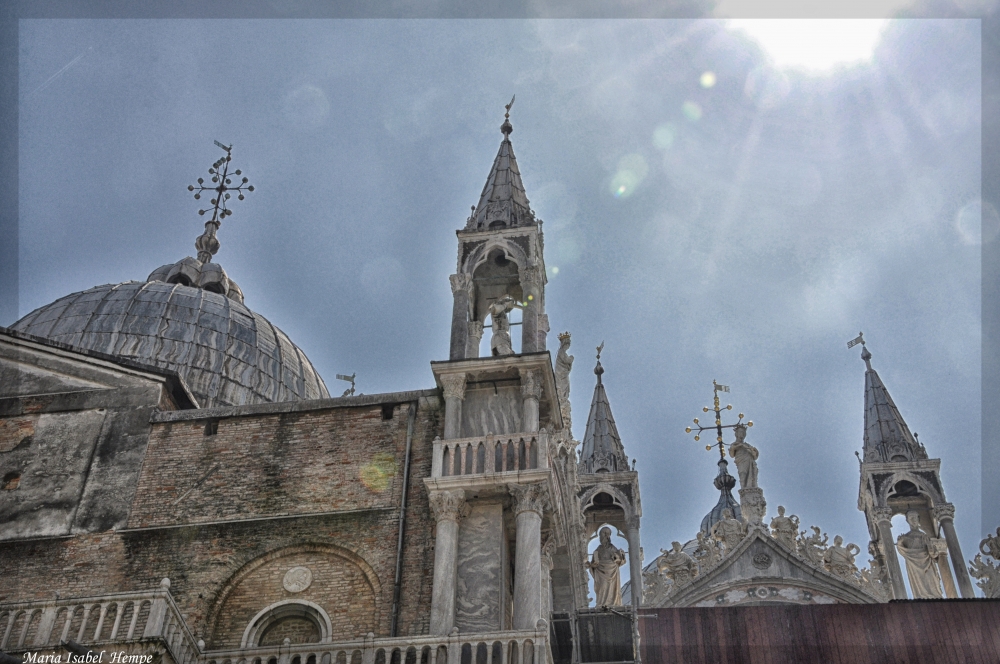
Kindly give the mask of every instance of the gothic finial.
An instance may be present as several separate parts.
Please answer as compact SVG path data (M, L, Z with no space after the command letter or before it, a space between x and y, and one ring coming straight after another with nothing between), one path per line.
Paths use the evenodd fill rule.
M215 192L215 198L211 199L213 218L206 222L204 233L195 241L198 252L198 260L202 263L208 263L218 251L220 244L216 236L222 220L233 213L227 206L228 199L232 196L229 192L238 192L238 200L244 200L244 191L250 192L254 191L254 187L248 184L248 178L244 177L238 185L233 186L228 170L231 159L231 145L227 147L218 141L213 142L226 152L226 156L216 161L208 171L212 177L212 185L206 186L202 178L198 178L197 185L189 185L187 190L195 192L193 197L200 200L202 192L209 191ZM242 171L237 169L233 174L241 177ZM199 215L204 215L208 209L199 210Z
M858 337L848 342L847 346L849 349L860 343L863 347L861 358L865 362L868 371L872 370L870 363L871 355L866 346L863 337L863 332L859 332Z
M501 127L501 131L504 135L506 139L509 139L509 135L513 132L513 128L509 121L509 114L510 110L513 105L515 98L513 95L509 104L505 105L506 112L505 113L505 120Z
M603 367L600 362L600 357L604 347L604 341L597 347L597 363L594 372L598 378L598 383L602 382L601 381L601 376L604 372Z

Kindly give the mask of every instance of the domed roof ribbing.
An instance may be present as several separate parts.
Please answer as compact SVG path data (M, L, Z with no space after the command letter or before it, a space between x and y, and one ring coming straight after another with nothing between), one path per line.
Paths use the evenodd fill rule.
M11 326L14 330L84 349L120 356L178 372L202 407L243 405L295 400L330 398L326 386L304 353L278 328L234 298L192 286L153 280L104 285L69 295L34 311Z

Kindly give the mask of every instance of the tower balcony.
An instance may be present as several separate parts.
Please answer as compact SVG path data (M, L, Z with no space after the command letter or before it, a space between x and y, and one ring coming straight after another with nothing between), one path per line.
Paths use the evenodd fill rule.
M505 434L492 434L476 437L442 440L438 438L433 441L432 478L467 476L478 476L513 473L535 470L544 470L548 468L550 434L543 430L539 432Z

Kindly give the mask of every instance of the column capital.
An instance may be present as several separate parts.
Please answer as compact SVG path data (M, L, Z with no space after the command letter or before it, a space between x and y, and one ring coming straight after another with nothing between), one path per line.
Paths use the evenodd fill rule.
M893 509L889 507L872 507L871 513L876 522L886 522L891 524L891 519L894 513Z
M541 395L541 374L539 370L535 369L522 369L519 369L521 380L521 390L522 398L530 398L539 399Z
M948 503L942 503L932 507L932 514L939 522L945 519L954 520L955 508L954 504Z
M514 500L514 509L515 515L519 515L524 512L534 512L541 516L550 506L547 486L543 482L528 484L509 484L508 489Z
M626 528L629 530L633 530L638 531L640 528L640 516L632 514L627 517L626 522Z
M432 514L436 521L449 520L457 523L461 518L465 516L468 510L468 506L465 500L464 491L460 490L453 491L435 491L430 493L429 500L429 504Z
M463 273L457 273L449 276L453 295L464 290L467 294L471 294L473 282L472 278L470 275Z
M484 330L483 322L474 320L468 322L468 328L470 337L473 337L481 340Z
M526 267L521 270L520 279L523 290L530 290L539 289L542 284L542 271L540 265L534 264Z
M444 395L446 399L453 398L464 399L467 378L465 373L461 374L445 374L440 376L440 380L443 387Z

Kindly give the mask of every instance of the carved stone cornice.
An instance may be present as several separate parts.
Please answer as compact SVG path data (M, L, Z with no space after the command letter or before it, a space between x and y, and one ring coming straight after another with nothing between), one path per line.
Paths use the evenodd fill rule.
M872 507L871 513L877 524L884 521L891 524L891 519L894 513L893 509L889 507Z
M948 503L942 503L932 507L932 513L939 522L944 519L954 520L955 508L954 504Z
M514 509L515 515L528 511L536 512L541 517L546 510L550 509L551 504L549 499L548 490L544 483L533 483L531 484L509 484L508 489L514 500Z
M436 521L449 520L457 522L466 515L468 508L464 495L464 491L460 490L452 491L435 491L430 493L429 500L429 504L432 514Z
M471 275L463 273L458 273L456 274L450 275L450 281L453 293L454 294L464 290L470 296L472 291L473 281Z
M460 400L464 399L467 378L465 374L447 374L439 376L442 385L445 399L456 398Z
M540 371L536 369L519 369L521 380L521 390L522 398L531 398L540 399L542 388Z

